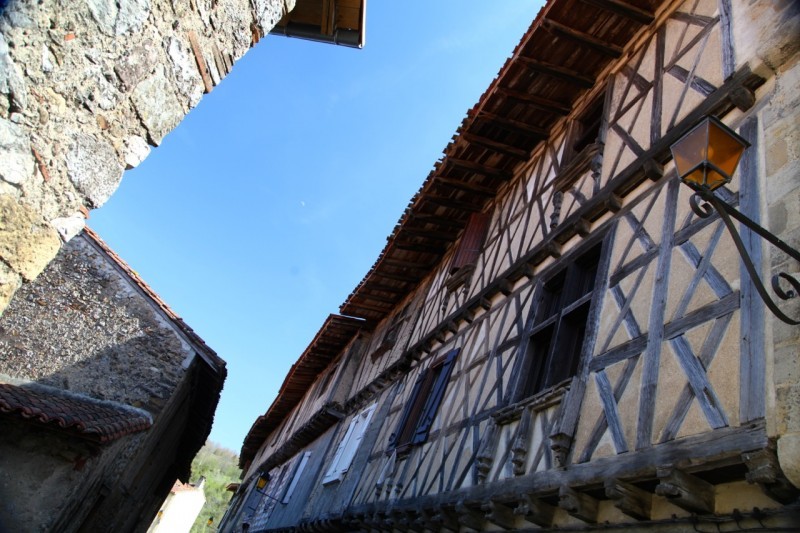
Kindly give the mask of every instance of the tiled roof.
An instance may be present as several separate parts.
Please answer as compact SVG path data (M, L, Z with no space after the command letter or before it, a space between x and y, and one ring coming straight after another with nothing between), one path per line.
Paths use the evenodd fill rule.
M339 309L340 314L364 318L372 327L386 318L441 260L463 230L471 213L481 211L548 137L562 119L577 110L576 103L595 86L603 72L635 42L635 36L655 19L655 15L666 4L664 0L548 0L496 77L474 107L470 109L459 128L419 190L410 201L374 265Z
M106 443L127 435L148 429L153 424L150 415L144 411L120 404L94 399L36 384L17 385L0 382L0 415L25 420L100 443Z

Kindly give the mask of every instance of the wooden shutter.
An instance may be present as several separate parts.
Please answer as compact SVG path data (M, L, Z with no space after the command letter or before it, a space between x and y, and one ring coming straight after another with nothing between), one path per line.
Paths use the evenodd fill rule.
M471 214L463 234L458 244L449 269L450 274L454 273L464 266L472 264L476 261L483 247L491 218L491 211L487 212L477 212Z
M389 447L392 448L402 446L408 443L410 439L410 431L406 428L415 423L418 418L416 416L412 418L414 411L419 411L420 407L415 408L415 404L419 403L418 401L423 385L429 373L429 368L419 374L415 382L411 393L408 398L405 408L394 433L390 437Z
M293 475L292 480L286 491L282 500L284 504L288 503L302 475L304 469L308 461L311 454L311 451L306 451L301 458Z
M364 410L354 417L351 422L347 432L337 448L334 458L322 482L324 484L340 480L347 471L360 443L373 414L376 404L373 405Z
M337 448L328 470L322 481L323 484L325 484L339 479L339 467L338 467L343 451L357 424L358 417L356 415L351 422L345 435L341 440Z
M443 362L438 370L437 375L418 422L411 443L416 444L422 443L426 440L432 424L444 395L455 360L461 349L457 347L446 354Z
M268 487L265 487L263 492L259 491L256 486L257 479L252 482L251 491L245 500L244 511L244 516L248 519L252 516L258 507L263 497L263 495L266 491Z
M349 441L345 447L339 464L340 472L340 476L347 472L358 448L368 427L377 404L374 404L361 412L357 417L358 421Z

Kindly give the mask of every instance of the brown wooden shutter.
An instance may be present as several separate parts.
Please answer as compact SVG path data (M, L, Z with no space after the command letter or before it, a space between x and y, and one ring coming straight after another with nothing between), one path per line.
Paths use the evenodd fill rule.
M455 360L460 351L460 348L456 348L447 353L441 366L439 367L436 378L421 414L411 443L416 444L424 442L426 440L432 424L444 395Z
M491 219L491 210L487 212L479 212L471 214L454 256L451 263L449 272L452 274L462 267L474 263L483 248L483 246Z

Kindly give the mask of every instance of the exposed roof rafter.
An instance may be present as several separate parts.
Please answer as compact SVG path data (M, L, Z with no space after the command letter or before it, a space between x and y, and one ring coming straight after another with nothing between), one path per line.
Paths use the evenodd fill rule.
M567 115L571 110L571 106L549 99L544 98L536 95L507 88L502 87L498 87L497 92L503 96L513 99L546 112L552 113L563 116Z
M653 13L640 8L622 0L582 0L583 2L606 10L641 24L650 24L656 19Z
M612 58L619 58L622 54L622 48L596 38L586 33L576 30L550 19L544 19L542 23L545 28L555 35L566 38L584 45Z
M548 132L541 128L534 126L522 121L501 116L497 114L486 111L481 111L477 117L491 122L501 128L521 133L525 135L533 136L539 139L544 139L548 137Z
M454 167L490 177L496 177L500 179L506 180L511 178L511 174L504 170L463 159L449 157L445 159L444 164L448 164Z
M468 142L518 160L528 160L529 154L526 150L519 148L475 134L466 133L462 133L460 137Z
M519 56L518 59L520 63L530 70L555 78L557 78L583 88L591 88L594 84L594 79L578 72L561 66L548 63L531 57L523 56Z

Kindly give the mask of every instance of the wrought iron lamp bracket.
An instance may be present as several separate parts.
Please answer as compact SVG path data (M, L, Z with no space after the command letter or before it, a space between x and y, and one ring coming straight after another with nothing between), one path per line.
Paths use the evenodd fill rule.
M710 190L698 187L692 187L695 192L690 199L690 205L693 211L698 217L707 218L716 212L720 217L733 240L745 267L759 295L770 310L778 318L789 325L800 325L800 320L794 319L782 312L765 288L739 233L731 218L734 218L748 228L791 257L800 262L800 251L796 250L767 230L718 197ZM797 297L800 293L800 281L791 274L784 272L779 272L772 277L771 288L780 300L786 300ZM785 291L781 284L782 279L790 285L791 289Z

